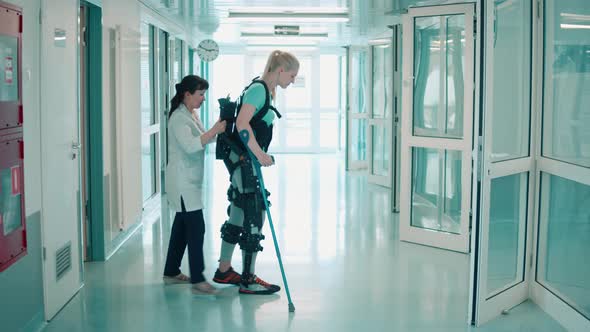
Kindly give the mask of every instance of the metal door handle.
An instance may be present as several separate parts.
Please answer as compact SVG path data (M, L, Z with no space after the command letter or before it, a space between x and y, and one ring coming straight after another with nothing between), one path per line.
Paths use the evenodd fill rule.
M81 144L79 143L73 142L72 145L72 149L79 149L81 148Z

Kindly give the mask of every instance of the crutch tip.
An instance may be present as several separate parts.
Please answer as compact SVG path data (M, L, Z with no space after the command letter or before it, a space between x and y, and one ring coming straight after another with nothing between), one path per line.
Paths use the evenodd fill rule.
M295 312L295 307L293 303L289 303L289 312Z

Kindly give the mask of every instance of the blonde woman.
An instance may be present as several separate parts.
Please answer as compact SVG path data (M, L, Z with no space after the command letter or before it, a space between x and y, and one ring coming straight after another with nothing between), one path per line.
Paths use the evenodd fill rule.
M222 242L219 266L213 278L216 283L240 285L239 292L243 294L271 294L280 290L279 286L265 281L255 275L255 265L257 252L263 250L259 243L264 237L261 232L265 217L265 207L262 195L257 186L257 177L251 160L243 157L246 150L238 138L238 133L243 130L248 130L249 136L248 147L262 166L271 166L274 162L271 156L266 153L272 139L273 123L280 114L272 105L277 85L284 89L294 82L299 70L299 61L290 53L276 50L270 54L265 68L261 78L253 80L243 92L238 102L237 116L233 136L236 143L241 146L240 151L233 151L225 162L231 173L230 179L231 183L228 193L230 204L228 212L229 218L222 227L221 232ZM241 275L234 271L231 264L231 260L235 247L238 242L242 251L243 267Z

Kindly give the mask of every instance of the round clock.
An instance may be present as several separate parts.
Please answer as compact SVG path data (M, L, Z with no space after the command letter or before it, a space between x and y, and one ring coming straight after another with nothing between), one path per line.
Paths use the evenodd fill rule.
M201 60L208 62L214 60L218 57L219 53L219 46L214 40L210 39L205 39L200 42L196 50L197 53Z

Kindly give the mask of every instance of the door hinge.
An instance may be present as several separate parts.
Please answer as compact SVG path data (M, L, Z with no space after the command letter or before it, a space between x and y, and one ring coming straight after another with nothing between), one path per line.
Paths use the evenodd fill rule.
M86 200L85 205L85 217L87 221L89 218L89 207L88 200Z
M87 46L88 42L87 37L87 27L85 26L83 27L82 28L82 34L81 38L82 40L82 44L83 46Z
M482 158L483 154L482 151L483 137L478 135L477 140L476 150L475 152L477 160L475 165L477 174L477 180L481 182L482 176Z
M473 21L473 39L476 39L477 37L477 18L478 17L474 16Z
M541 0L537 0L537 19L540 19L541 18L541 14L542 2Z
M46 259L46 249L44 246L42 250L42 256L44 262Z

